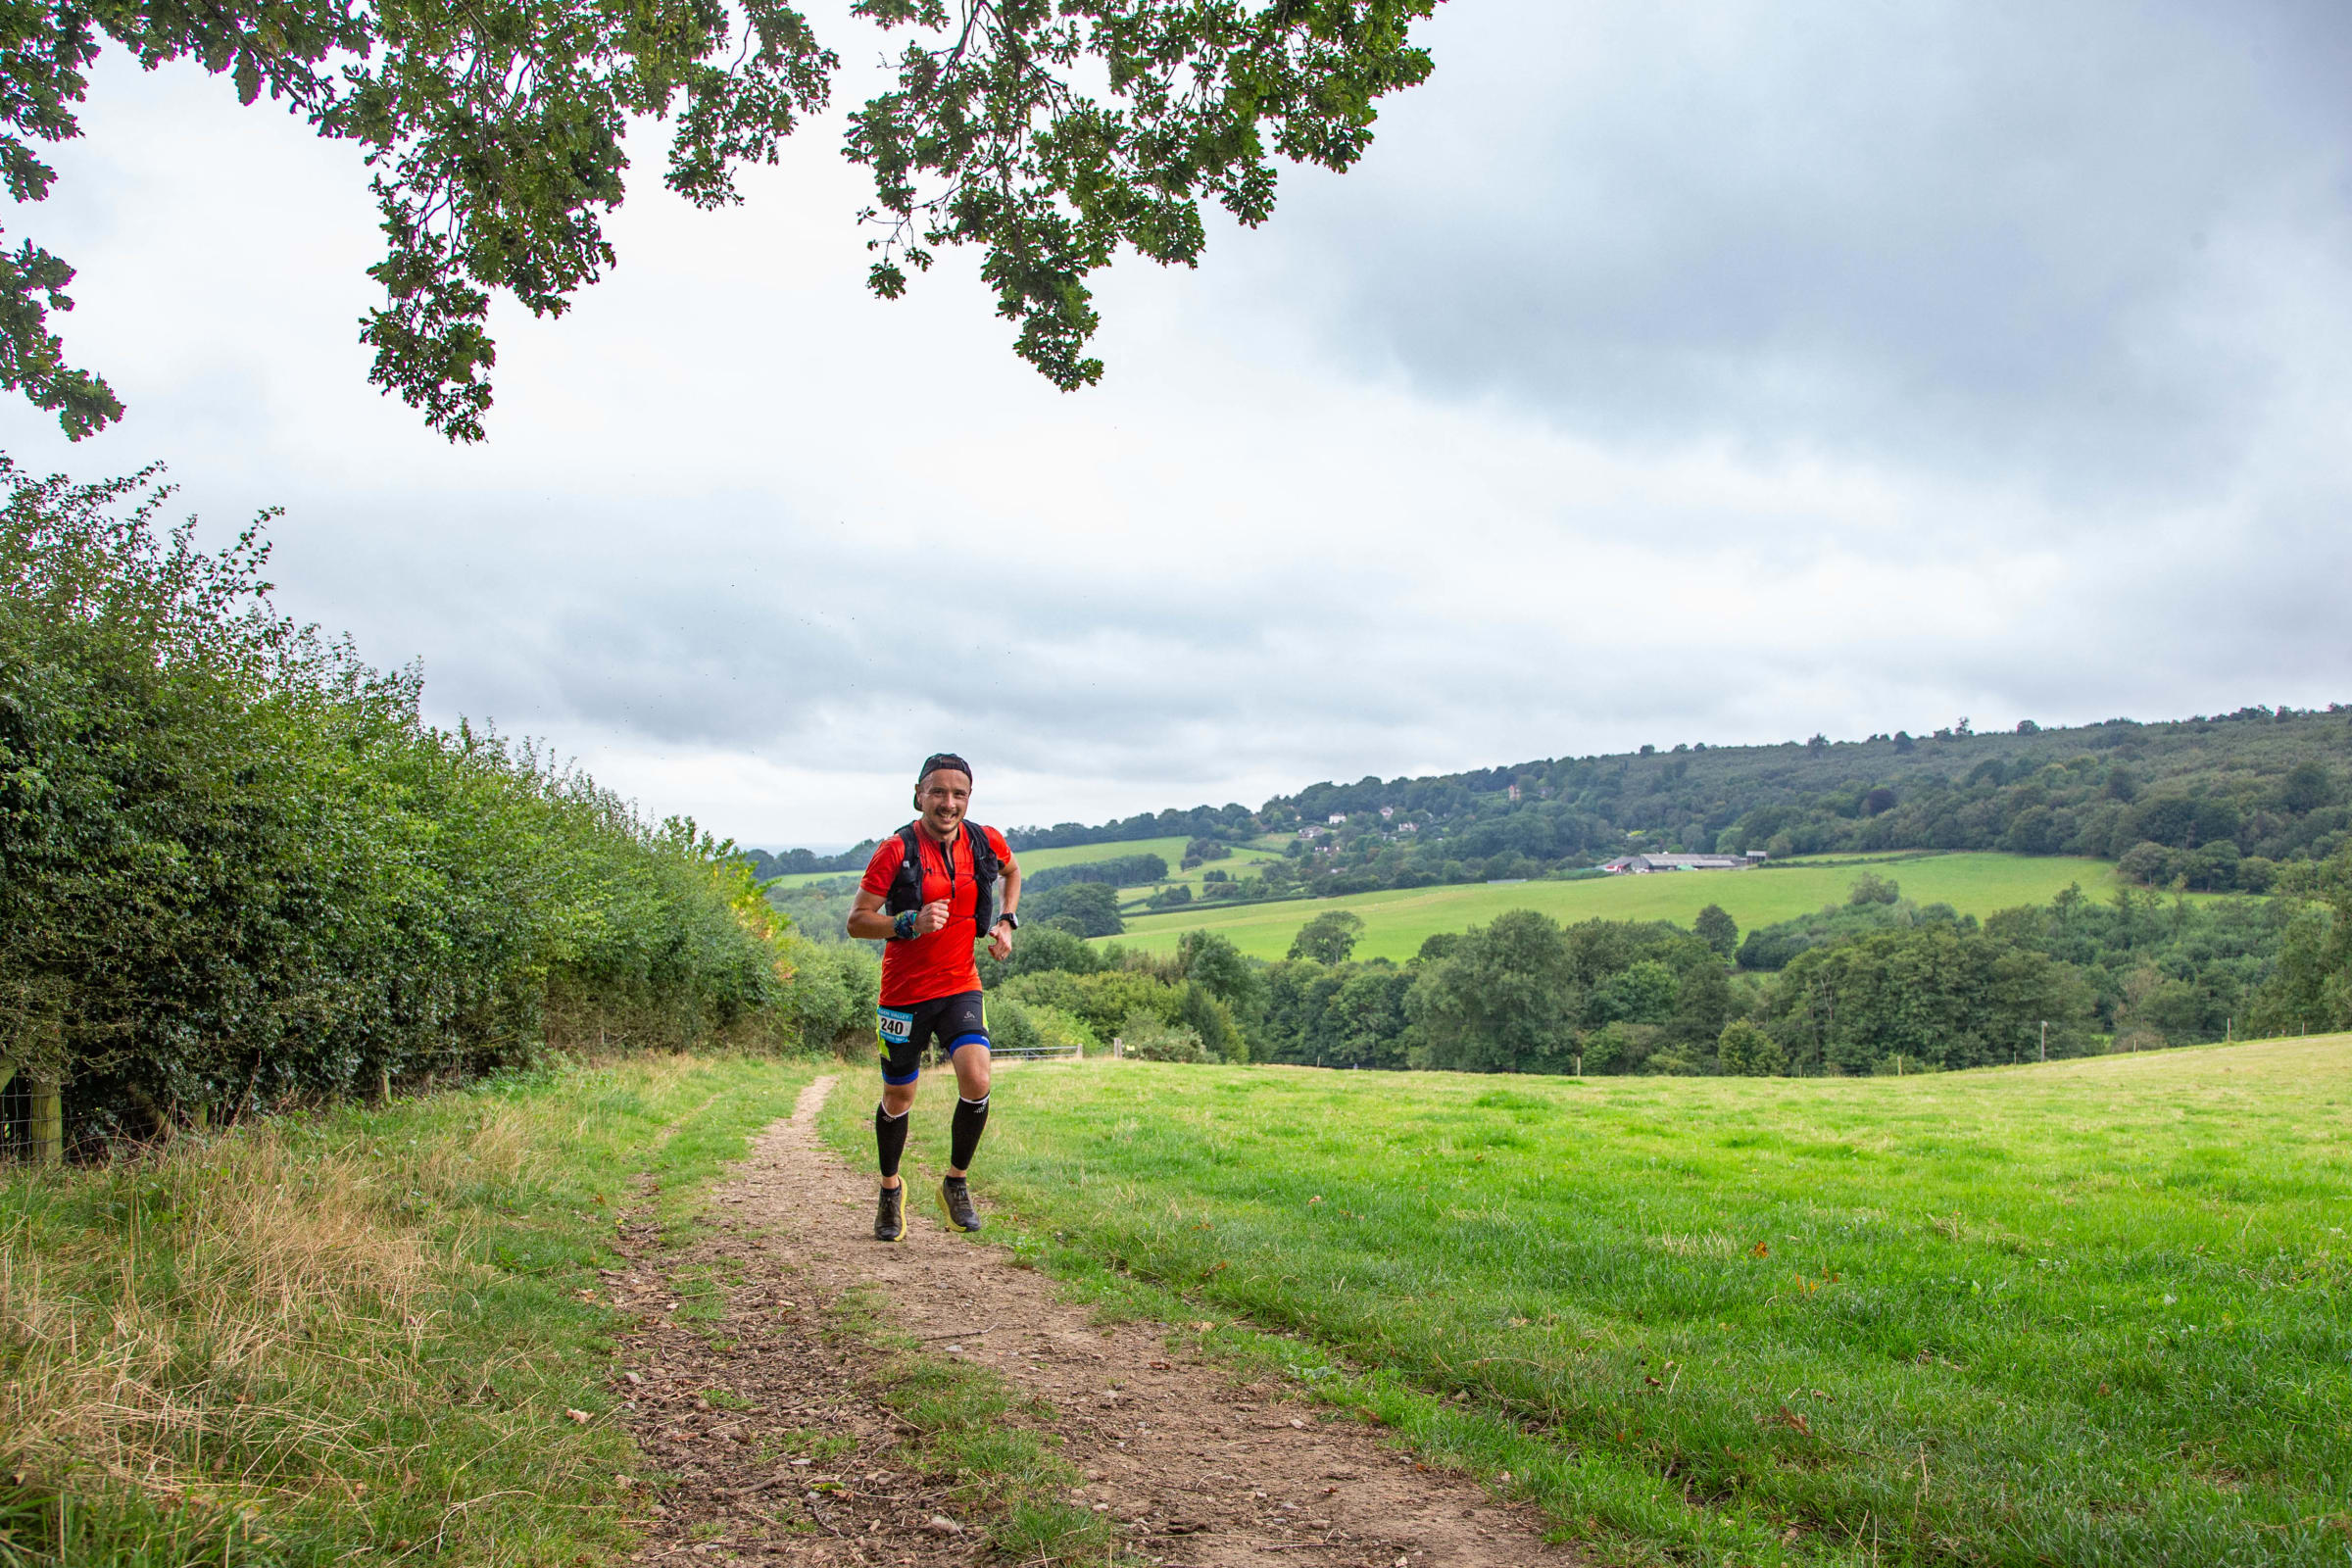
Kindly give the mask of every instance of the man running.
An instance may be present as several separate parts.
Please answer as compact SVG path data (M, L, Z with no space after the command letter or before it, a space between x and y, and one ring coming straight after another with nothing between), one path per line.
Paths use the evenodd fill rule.
M1011 952L1021 875L1006 843L997 831L965 822L972 785L971 766L956 754L939 754L923 761L915 789L916 820L882 842L870 859L846 926L852 938L886 941L877 1009L883 1091L874 1118L882 1185L874 1231L877 1241L898 1242L906 1235L900 1168L924 1048L935 1038L942 1043L956 1075L959 1099L952 1120L950 1164L939 1194L950 1224L968 1233L982 1228L965 1176L986 1123L991 1082L990 1047L974 948L982 937L1000 961Z

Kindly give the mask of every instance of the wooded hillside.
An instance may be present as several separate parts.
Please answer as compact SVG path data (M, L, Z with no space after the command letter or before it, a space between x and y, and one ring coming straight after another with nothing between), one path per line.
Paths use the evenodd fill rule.
M1812 741L1761 747L1678 746L1673 751L1547 759L1444 775L1317 783L1250 809L1237 804L1146 813L1090 827L1076 822L1009 830L1015 850L1184 835L1237 842L1275 832L1291 837L1288 862L1224 885L1210 896L1309 892L1322 895L1550 874L1639 850L1767 851L1775 856L1909 849L1987 850L2116 858L2130 877L2149 886L2266 892L2281 862L2326 858L2352 826L2352 708L2334 704L2323 711L2246 708L2230 714L2149 723L2120 718L2085 727L1973 733L1963 724L1919 738L1900 732L1854 742ZM802 851L758 858L757 873L862 867L870 845L825 860Z

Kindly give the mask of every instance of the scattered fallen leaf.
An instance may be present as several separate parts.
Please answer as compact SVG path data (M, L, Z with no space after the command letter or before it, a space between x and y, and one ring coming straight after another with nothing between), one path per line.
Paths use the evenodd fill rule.
M591 1420L590 1414L584 1410L568 1408L564 1412L567 1418L577 1424L585 1424Z

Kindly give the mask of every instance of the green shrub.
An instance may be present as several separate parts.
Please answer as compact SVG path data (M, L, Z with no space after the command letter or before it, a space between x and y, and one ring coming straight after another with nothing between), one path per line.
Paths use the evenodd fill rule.
M871 1031L875 1021L874 1007L879 988L879 960L864 944L856 942L811 942L795 938L786 949L793 975L787 1004L802 1041L811 1047L825 1047Z
M1085 1021L1075 1014L1051 1006L1037 1005L1027 1008L1028 1016L1037 1031L1040 1045L1049 1048L1076 1048L1082 1055L1101 1054L1103 1049L1101 1040Z
M1773 1076L1785 1073L1788 1064L1786 1054L1779 1043L1752 1021L1745 1019L1733 1019L1725 1025L1719 1037L1717 1051L1720 1067L1725 1074L1739 1076Z
M1129 1018L1119 1033L1124 1055L1140 1059L1198 1063L1207 1059L1200 1034L1187 1025L1170 1024L1153 1012L1138 1011Z
M987 1020L990 1046L993 1051L1035 1050L1041 1043L1040 1031L1025 1007L1015 1000L999 996L987 1002Z
M417 672L372 670L350 648L280 616L270 602L259 523L214 555L196 549L191 524L159 535L155 519L170 493L148 473L93 486L31 480L0 457L0 1058L63 1073L77 1136L150 1131L182 1115L374 1088L384 1080L470 1074L561 1045L681 1046L717 1037L779 1045L795 1039L776 919L731 849L679 818L653 824L581 773L533 749L465 725L446 732L421 721Z

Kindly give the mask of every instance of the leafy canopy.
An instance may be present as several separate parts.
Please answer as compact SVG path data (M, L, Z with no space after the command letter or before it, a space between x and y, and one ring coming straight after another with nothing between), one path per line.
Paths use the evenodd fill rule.
M110 39L151 68L185 58L231 79L243 104L267 92L326 138L359 144L380 212L386 256L369 270L387 297L362 320L374 385L405 400L452 441L479 440L492 399L489 305L501 291L544 318L558 316L616 259L601 223L625 196L623 135L636 117L673 122L665 185L701 209L737 204L736 170L771 162L801 117L824 108L838 61L795 8L775 0L219 0L215 3L34 0L0 11L0 180L20 203L45 199L56 176L34 148L79 136L87 68ZM1426 79L1432 62L1408 37L1437 0L856 0L852 13L906 36L893 86L850 116L846 154L874 176L871 288L892 299L947 246L977 246L1001 315L1018 325L1017 352L1064 391L1096 382L1103 366L1085 352L1098 323L1086 280L1124 245L1162 264L1196 262L1206 238L1200 208L1212 200L1245 225L1264 221L1275 202L1271 154L1345 171L1366 150L1380 96ZM70 265L26 240L0 256L0 386L21 391L78 440L121 417L123 406L100 375L68 366L47 313L72 310Z

